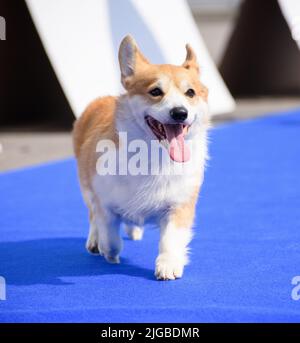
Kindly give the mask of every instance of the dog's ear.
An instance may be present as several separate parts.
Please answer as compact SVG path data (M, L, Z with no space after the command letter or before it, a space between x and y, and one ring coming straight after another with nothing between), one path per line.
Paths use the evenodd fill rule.
M126 86L130 80L141 68L145 67L145 65L149 64L148 60L146 59L140 51L135 41L132 36L128 35L122 40L120 45L119 52L119 61L121 73L121 82L126 89Z
M187 69L194 69L198 74L199 72L199 66L197 60L196 54L195 53L189 44L186 44L186 58L182 66Z

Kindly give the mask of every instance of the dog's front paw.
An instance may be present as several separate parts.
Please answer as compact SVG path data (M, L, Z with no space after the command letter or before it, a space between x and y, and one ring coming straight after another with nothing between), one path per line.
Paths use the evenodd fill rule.
M114 256L112 256L104 254L104 256L107 262L111 264L120 264L120 259L118 255Z
M97 239L94 237L89 237L86 243L86 248L89 253L94 254L100 254L100 251L99 251Z
M169 254L162 254L158 256L156 260L156 264L155 275L158 280L174 280L182 277L184 268L184 263L178 258Z

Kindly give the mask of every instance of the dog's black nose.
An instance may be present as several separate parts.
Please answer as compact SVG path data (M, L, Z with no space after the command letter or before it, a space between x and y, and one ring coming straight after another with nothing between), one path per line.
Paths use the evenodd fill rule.
M186 108L184 107L174 107L170 112L170 117L171 115L172 119L178 122L182 122L186 120L188 116L188 112Z

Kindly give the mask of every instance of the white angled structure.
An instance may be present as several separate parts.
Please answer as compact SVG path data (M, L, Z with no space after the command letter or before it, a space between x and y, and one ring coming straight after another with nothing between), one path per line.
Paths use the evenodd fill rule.
M282 10L284 16L290 28L292 35L293 39L297 42L299 49L300 47L300 0L278 0L280 6Z
M209 103L212 114L231 112L235 106L234 101L218 72L210 56L200 35L188 6L185 0L48 0L26 0L29 9L46 51L67 98L76 116L80 115L88 103L96 97L110 94L114 95L122 92L119 79L119 68L117 58L118 45L123 37L129 33L134 36L144 54L154 63L166 63L181 64L185 56L185 45L188 41L197 53L202 71L202 80L210 89Z

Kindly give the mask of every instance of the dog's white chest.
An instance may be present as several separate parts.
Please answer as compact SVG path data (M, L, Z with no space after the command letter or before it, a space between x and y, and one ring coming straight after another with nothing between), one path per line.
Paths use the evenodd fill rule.
M124 221L130 221L141 226L149 218L158 217L164 212L171 208L175 208L189 201L203 180L204 168L206 156L206 135L200 137L196 137L193 142L194 153L189 162L181 164L177 164L170 161L169 155L166 149L162 149L164 163L159 168L157 163L158 159L153 157L151 150L151 141L147 142L147 152L141 156L147 159L146 165L151 166L146 175L139 175L132 174L130 167L132 160L132 154L129 153L125 158L117 158L117 170L128 171L123 175L109 175L95 175L93 181L93 188L101 200L101 205L119 214ZM128 141L121 140L120 146L127 148L127 143L132 142L144 134L137 128L129 130L127 127L127 132L130 132Z
M96 175L94 179L94 188L98 194L103 204L121 216L123 220L131 221L137 224L141 224L148 218L157 216L164 211L171 207L182 204L189 200L195 189L196 182L199 182L199 174L196 181L196 176L186 175L140 175L132 176L128 175L124 176L115 175L109 176L100 176Z

